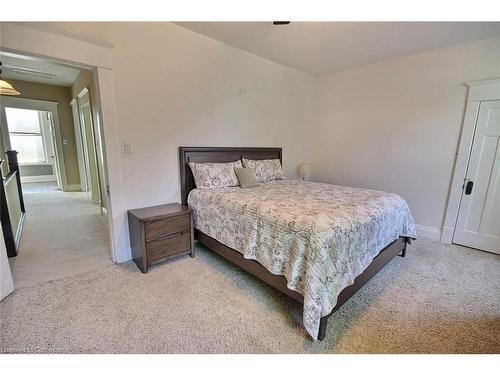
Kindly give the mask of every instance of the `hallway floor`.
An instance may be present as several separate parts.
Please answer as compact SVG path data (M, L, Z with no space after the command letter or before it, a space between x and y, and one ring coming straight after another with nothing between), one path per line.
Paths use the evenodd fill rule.
M100 214L99 207L93 204L85 197L85 193L77 192L59 192L49 184L33 184L23 184L26 210L25 225L18 256L9 259L15 286L17 288L35 285L41 282L58 279L90 271L111 263L111 249L106 218Z
M22 183L23 193L24 195L27 194L43 193L54 192L59 192L58 187L56 182L39 182L35 183Z

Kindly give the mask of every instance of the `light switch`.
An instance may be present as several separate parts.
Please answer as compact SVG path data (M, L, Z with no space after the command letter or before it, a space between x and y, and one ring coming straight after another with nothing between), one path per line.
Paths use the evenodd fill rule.
M128 142L124 142L124 152L128 154L131 153L132 153L132 148L130 143Z
M67 145L68 143L67 139L63 139L63 145Z

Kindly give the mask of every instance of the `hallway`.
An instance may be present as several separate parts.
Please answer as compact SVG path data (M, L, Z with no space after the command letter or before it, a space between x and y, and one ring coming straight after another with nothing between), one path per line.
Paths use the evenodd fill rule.
M43 282L71 276L84 272L90 271L111 263L111 250L106 217L101 215L98 207L85 197L85 193L77 192L60 192L48 183L40 184L23 184L26 213L25 225L18 256L9 259L15 286L17 288L29 286Z

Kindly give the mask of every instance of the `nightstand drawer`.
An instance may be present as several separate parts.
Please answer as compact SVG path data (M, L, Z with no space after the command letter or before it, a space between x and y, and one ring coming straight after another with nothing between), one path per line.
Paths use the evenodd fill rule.
M134 261L143 273L147 273L150 266L154 265L178 256L190 254L193 259L195 255L195 250L193 246L194 238L194 230L192 227L192 213L191 209L178 203L167 203L169 204L134 209L128 211L128 219L132 257Z
M190 227L190 215L184 215L162 219L157 220L146 223L145 233L146 237L146 241L154 240L183 230L188 231Z
M146 244L148 256L148 261L152 261L158 259L191 249L191 234L189 229L176 233L164 236L150 241Z

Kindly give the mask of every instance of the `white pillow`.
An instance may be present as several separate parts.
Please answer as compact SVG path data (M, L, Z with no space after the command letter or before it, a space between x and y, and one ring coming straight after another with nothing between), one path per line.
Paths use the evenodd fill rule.
M239 184L238 179L234 171L234 168L242 168L242 164L240 160L227 163L204 163L190 162L188 163L193 173L195 183L197 188L214 188L238 186Z
M243 164L245 168L255 168L255 173L259 182L263 182L273 180L282 180L286 178L284 173L279 159L254 160L243 158Z

